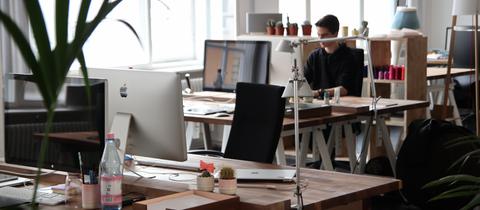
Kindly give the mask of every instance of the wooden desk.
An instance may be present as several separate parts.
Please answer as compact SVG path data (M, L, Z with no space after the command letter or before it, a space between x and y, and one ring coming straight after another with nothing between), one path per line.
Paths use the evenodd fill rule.
M369 209L369 198L389 192L401 189L401 181L396 179L362 175L358 175L302 168L301 171L301 178L309 183L307 187L303 192L305 209ZM295 203L296 199L293 195L294 183L257 182L247 184L255 186L273 185L277 189L272 189L245 187L238 187L237 194L240 198L240 204L239 209L246 209L250 210L263 209L290 209L290 205ZM144 179L134 176L130 176L126 172L123 182L123 192L137 191L145 194L150 198L195 189L195 181L188 181L176 182L168 179L169 175L161 175L155 174L157 179ZM186 164L198 163L200 159L209 162L214 162L216 166L227 165L237 168L256 168L263 169L292 168L283 166L211 157L193 155L189 155ZM41 183L52 184L63 183L65 177L61 174L53 174L42 178ZM144 166L137 166L139 172L149 170L156 170L167 173L178 172L182 173L182 171L156 168ZM28 173L33 171L18 168L10 165L0 164L0 169ZM55 210L68 209L64 206L61 205L57 206L41 206L41 209ZM219 192L217 187L214 192Z
M447 68L445 67L428 67L427 70L427 80L441 79L445 78L445 77L447 73ZM470 75L474 74L474 69L458 68L451 68L451 77L466 75Z

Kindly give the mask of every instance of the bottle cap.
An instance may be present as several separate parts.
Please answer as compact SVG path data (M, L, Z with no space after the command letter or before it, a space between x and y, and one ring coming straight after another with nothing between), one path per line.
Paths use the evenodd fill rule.
M109 133L106 135L106 139L114 139L115 135L114 137L114 133Z

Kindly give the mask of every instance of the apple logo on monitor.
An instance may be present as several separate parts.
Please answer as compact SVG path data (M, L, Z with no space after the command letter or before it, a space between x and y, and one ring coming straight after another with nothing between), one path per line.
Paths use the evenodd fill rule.
M127 97L128 93L127 95L127 88L126 84L123 84L122 88L121 86L120 89L120 96L123 98Z

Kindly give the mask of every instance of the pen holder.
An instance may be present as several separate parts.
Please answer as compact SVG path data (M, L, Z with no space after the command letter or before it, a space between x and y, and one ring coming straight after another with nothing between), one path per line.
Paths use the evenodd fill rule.
M82 208L87 209L93 209L100 208L100 185L98 184L82 184Z

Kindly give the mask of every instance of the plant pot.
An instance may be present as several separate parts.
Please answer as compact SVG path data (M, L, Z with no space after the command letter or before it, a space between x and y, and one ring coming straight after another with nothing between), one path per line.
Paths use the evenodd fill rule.
M266 27L267 35L275 35L275 27Z
M232 195L236 194L237 184L237 179L219 179L219 192L223 194L227 194Z
M197 190L204 191L212 192L214 188L214 177L212 176L208 177L197 177Z
M298 27L295 27L291 26L293 27L288 27L288 35L291 36L297 36L298 34Z
M283 37L284 33L284 28L282 27L275 27L275 35L282 35Z
M312 25L302 25L302 30L303 36L311 36L311 33Z

